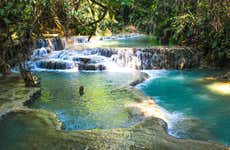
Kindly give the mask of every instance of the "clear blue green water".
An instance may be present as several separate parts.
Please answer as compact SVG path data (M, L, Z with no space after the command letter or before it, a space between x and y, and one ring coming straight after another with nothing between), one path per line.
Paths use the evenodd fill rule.
M104 128L126 127L135 122L129 115L125 107L127 103L133 102L137 99L136 94L131 90L126 87L128 84L136 78L138 74L137 72L129 73L103 72L77 72L73 73L55 72L41 72L37 75L42 78L41 82L42 94L40 98L31 106L34 108L40 108L48 110L57 113L58 119L62 121L65 129L68 130L78 130L100 128L106 129ZM84 85L84 95L82 96L79 95L79 87Z
M213 74L216 72L204 71L173 71L157 70L155 71L149 71L149 73L152 77L151 79L137 86L140 90L144 92L148 96L152 96L156 100L157 104L166 109L171 115L171 119L169 116L169 133L177 137L184 138L190 138L204 140L217 141L226 145L230 145L230 95L221 95L218 93L209 90L207 86L213 83L215 81L203 81L202 78Z
M112 48L117 47L130 47L128 48L137 47L146 47L157 46L161 45L159 43L154 36L138 36L140 37L135 37L123 39L117 39L107 40L95 42L85 44L85 46L94 47L110 47Z

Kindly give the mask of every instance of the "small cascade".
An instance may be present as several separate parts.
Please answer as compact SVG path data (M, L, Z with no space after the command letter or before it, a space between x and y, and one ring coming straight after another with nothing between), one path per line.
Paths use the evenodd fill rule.
M32 56L30 57L35 58L41 58L47 56L50 52L51 54L51 50L47 49L49 48L42 47L42 48L35 49L33 52Z
M117 54L118 50L117 52L117 49L107 48L93 48L89 49L86 49L82 51L82 54L85 55L95 55L107 57L111 57L112 55Z
M66 45L66 40L62 38L55 38L51 40L51 48L54 50L61 50L65 49Z
M88 38L85 36L82 36L78 37L62 38L55 37L57 38L41 39L39 39L34 42L34 49L38 49L43 47L47 48L48 47L53 50L62 50L67 48L71 46L82 44L88 43Z
M57 51L53 51L49 53L47 51L44 47L40 49L36 49L31 57L31 60L27 62L27 68L34 71L37 71L46 69L51 71L54 70L61 70L65 71L74 70L72 71L81 70L94 70L92 71L99 70L105 70L107 65L106 64L109 60L110 59L95 52L98 50L92 51L87 50L81 51L67 50Z
M119 50L117 54L112 55L112 60L118 64L119 66L126 67L133 69L138 69L138 70L142 69L141 66L141 59L140 59L136 56L135 51L134 49L129 49L125 50Z
M136 49L134 48L122 49L118 50L117 54L112 55L112 60L121 66L136 69L179 69L179 70L187 68L191 68L199 65L199 58L197 54L190 49L188 48L169 48L163 47L157 48L159 47L156 47L152 48L140 48Z
M65 49L66 45L66 40L62 38L54 38L52 39L40 39L35 41L34 44L34 49L38 49L44 47L44 48L48 48L54 50L61 50Z

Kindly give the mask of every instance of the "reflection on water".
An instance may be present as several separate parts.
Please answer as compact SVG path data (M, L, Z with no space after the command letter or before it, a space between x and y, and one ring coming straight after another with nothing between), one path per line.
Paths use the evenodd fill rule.
M225 83L221 82L216 82L212 83L208 85L207 84L207 88L213 92L218 93L216 94L226 95L230 95L230 82L223 82Z
M79 130L83 129L104 128L124 127L132 124L134 120L129 117L128 111L124 108L126 104L135 101L135 94L126 88L123 88L137 76L138 72L128 73L95 72L59 73L52 72L48 73L42 72L37 74L42 78L42 95L40 99L36 101L32 108L41 108L49 110L57 113L58 117L64 124L65 130ZM84 95L82 96L79 95L79 89L80 85L84 87Z
M214 81L202 81L203 77L209 76L215 72L199 71L152 71L148 72L154 77L152 79L138 86L146 95L152 96L157 99L157 104L164 108L172 114L179 114L177 115L172 115L171 122L168 123L173 124L168 131L172 134L178 137L199 139L206 140L212 140L221 142L230 145L230 96L226 94L221 95L214 90L211 90L206 87L217 85ZM223 92L229 92L229 88L227 84L223 83L224 87L219 84L218 85Z

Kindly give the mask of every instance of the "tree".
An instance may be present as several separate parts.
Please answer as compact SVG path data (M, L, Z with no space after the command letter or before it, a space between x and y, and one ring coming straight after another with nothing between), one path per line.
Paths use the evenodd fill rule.
M74 34L86 34L92 36L95 32L97 28L98 23L101 22L106 15L107 11L107 7L103 4L94 0L27 0L2 0L0 4L0 42L2 43L0 46L0 72L4 74L8 72L10 68L16 65L20 65L21 73L25 81L31 76L29 72L25 70L23 62L27 60L30 55L32 48L34 40L38 39L43 37L43 33L59 33L60 36L68 36Z

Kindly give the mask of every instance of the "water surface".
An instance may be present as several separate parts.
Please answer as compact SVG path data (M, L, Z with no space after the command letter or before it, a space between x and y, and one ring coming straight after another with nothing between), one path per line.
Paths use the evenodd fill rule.
M157 42L156 38L152 36L147 36L147 35L145 36L141 36L128 38L118 39L104 40L100 41L95 41L88 43L81 44L78 46L88 47L92 47L90 48L97 47L114 48L118 47L133 48L145 47L158 46L160 45L159 42ZM73 49L75 48L70 48ZM77 45L76 47L78 47Z
M223 94L212 91L208 87L216 81L207 81L203 80L203 77L209 76L215 73L210 71L171 71L159 70L157 71L149 71L153 78L137 87L147 95L152 97L156 100L157 104L166 109L171 114L171 118L169 118L169 133L175 136L183 138L190 138L202 140L206 140L217 141L225 144L230 145L230 95Z
M138 73L137 72L129 73L103 72L77 72L73 73L55 72L42 72L38 73L42 80L41 89L42 87L42 95L35 103L32 107L45 109L56 113L58 117L63 123L66 130L78 130L100 128L107 129L105 128L126 127L136 122L130 118L125 106L131 102L134 102L137 98L135 94L132 90L128 89L126 86L137 77ZM84 87L84 95L82 96L79 95L79 89L80 85Z

